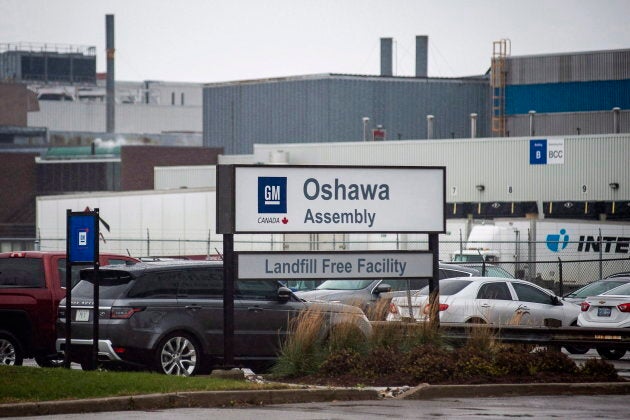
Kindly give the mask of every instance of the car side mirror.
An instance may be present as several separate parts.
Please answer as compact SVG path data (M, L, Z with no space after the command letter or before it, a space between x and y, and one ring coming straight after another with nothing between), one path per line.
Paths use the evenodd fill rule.
M551 297L552 303L552 304L557 306L562 304L558 296L555 295Z
M277 292L278 300L281 302L286 302L290 299L292 295L292 291L289 288L282 286L280 287L279 287Z
M386 283L381 283L375 288L374 292L377 294L390 292L391 290L391 285L390 285Z

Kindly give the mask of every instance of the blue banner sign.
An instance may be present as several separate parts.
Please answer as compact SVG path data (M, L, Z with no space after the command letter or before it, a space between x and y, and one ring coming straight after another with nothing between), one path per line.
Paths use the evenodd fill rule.
M68 258L71 263L96 263L98 257L96 251L96 242L98 239L98 215L91 213L83 213L79 214L70 214L68 218L68 251L69 253Z

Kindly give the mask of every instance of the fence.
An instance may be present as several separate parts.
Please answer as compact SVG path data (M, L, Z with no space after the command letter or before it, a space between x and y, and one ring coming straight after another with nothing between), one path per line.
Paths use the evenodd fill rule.
M490 248L494 250L493 258L487 258L486 262L502 268L515 277L528 280L561 294L567 293L593 281L621 272L630 272L630 255L627 241L612 245L598 240L585 245L576 243L574 247L566 247L579 251L565 252L551 252L547 242L526 241L492 242ZM294 234L290 235L272 234L266 235L235 235L235 251L253 250L266 251L323 251L376 249L385 250L428 250L427 235L399 234L353 235L333 234ZM204 239L183 239L159 237L157 231L153 236L148 229L144 238L114 238L109 236L101 238L100 250L138 257L155 256L193 256L201 258L222 254L222 235L207 233ZM65 238L0 238L0 251L33 250L56 250L65 249ZM442 240L440 244L440 261L451 261L453 255L462 250L462 242ZM480 268L482 259L473 264ZM478 250L479 255L487 251Z

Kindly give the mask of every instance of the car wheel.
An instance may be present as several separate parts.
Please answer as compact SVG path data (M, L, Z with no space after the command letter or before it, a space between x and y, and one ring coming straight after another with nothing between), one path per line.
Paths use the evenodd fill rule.
M18 366L22 365L24 356L23 353L22 348L18 340L11 334L7 332L0 332L0 365L13 365Z
M169 375L190 376L196 374L200 370L201 360L201 353L200 348L195 339L183 332L176 332L167 336L161 341L156 350L156 356L155 367L158 372Z
M609 360L619 360L625 355L626 351L625 349L613 349L601 348L597 348L596 350L599 355L603 358Z
M36 363L41 367L51 368L62 367L64 364L64 359L63 357L59 357L41 356L36 356L35 359Z
M587 353L590 349L589 347L583 346L564 346L565 349L571 354L583 354Z

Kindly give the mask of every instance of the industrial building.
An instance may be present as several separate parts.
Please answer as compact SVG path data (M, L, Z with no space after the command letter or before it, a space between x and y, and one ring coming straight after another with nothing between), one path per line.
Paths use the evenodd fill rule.
M356 76L331 74L208 84L204 89L203 141L205 146L221 146L230 154L251 153L253 144L278 143L307 143L341 141L450 139L455 138L605 134L630 132L630 50L615 50L532 56L511 57L509 40L495 41L489 72L477 76L449 79L427 77L427 37L419 35L416 39L416 77L396 77L391 74L391 39L383 39L381 43L381 76Z
M492 77L491 81L493 110L492 119L493 133L498 136L555 135L583 135L630 132L630 49L510 57L508 40L496 43L492 63Z
M115 131L108 132L105 78L98 74L86 79L79 70L95 60L90 48L77 51L48 46L54 51L7 48L0 52L0 74L5 82L0 87L19 100L19 113L13 113L8 102L0 100L0 137L5 185L1 190L6 204L0 218L1 237L32 238L35 234L35 196L94 190L106 192L153 189L154 166L236 163L367 165L443 165L447 167L447 215L450 220L488 220L494 218L566 218L596 220L630 220L628 173L630 120L630 49L519 57L511 56L509 40L496 41L488 70L468 77L450 78L428 77L428 37L416 36L416 76L403 78L392 74L392 38L381 39L381 75L328 74L207 84L148 81L115 83ZM532 162L532 153L543 141L549 147L552 142L562 150L561 162ZM175 146L154 150L134 145L204 146L205 153L194 147L181 155ZM172 180L171 185L190 188L213 186L197 182L193 186L182 180ZM117 141L114 150L103 152L98 142ZM48 149L55 145L77 146L82 149ZM23 194L17 197L11 192L17 181Z
M220 144L228 154L251 153L253 144L270 143L302 143L370 140L374 138L387 140L439 138L462 138L471 136L471 117L477 121L474 135L485 137L490 135L490 114L489 77L484 75L459 78L427 78L428 37L419 35L416 39L416 77L397 77L392 75L392 38L381 39L381 75L375 76L329 74L208 84L204 87L203 145L215 147Z

